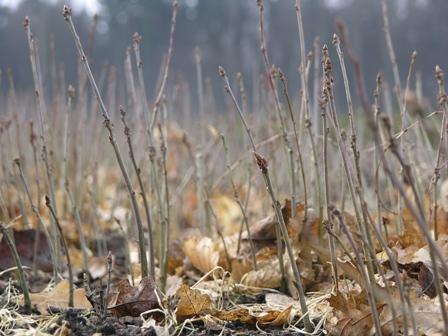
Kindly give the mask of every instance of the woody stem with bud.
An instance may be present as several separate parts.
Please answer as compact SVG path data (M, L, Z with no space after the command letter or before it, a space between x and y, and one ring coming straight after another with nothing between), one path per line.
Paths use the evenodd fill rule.
M432 207L434 219L434 239L437 240L438 238L438 227L437 204L437 184L440 177L440 170L441 152L443 144L445 140L445 131L447 119L448 107L448 101L447 96L445 90L444 75L442 69L437 65L435 71L435 76L438 84L439 94L439 103L443 110L442 120L440 126L439 144L438 146L435 166L432 180L433 192L433 203Z
M146 251L144 241L144 236L142 223L138 205L133 187L119 148L114 135L113 126L108 112L102 98L97 85L90 68L78 35L74 26L71 15L71 8L64 4L63 13L64 19L66 21L73 36L78 53L84 66L84 68L95 95L104 120L104 125L108 132L109 136L109 140L112 146L126 185L129 195L134 216L136 221L138 232L139 249L142 277L148 276L148 267L146 255Z
M278 228L281 233L277 238L278 242L282 237L283 239L293 272L295 283L298 290L299 300L303 317L306 332L312 332L314 329L308 314L308 309L305 296L305 292L302 283L299 270L295 259L293 250L289 238L287 229L281 210L280 206L276 198L269 175L268 164L267 160L259 154L257 153L256 146L249 128L241 109L234 95L224 68L220 66L219 69L219 75L223 78L225 85L225 90L231 97L237 111L242 121L252 145L255 160L263 176L264 181L272 202L278 223Z

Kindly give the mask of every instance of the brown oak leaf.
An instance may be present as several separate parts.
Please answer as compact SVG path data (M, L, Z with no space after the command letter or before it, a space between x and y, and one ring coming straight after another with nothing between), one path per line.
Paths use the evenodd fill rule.
M143 277L138 286L132 286L127 279L120 280L117 285L118 289L118 292L110 298L108 307L116 317L129 316L138 317L141 313L158 307L159 303L155 292L156 288L155 284L152 278L148 277Z

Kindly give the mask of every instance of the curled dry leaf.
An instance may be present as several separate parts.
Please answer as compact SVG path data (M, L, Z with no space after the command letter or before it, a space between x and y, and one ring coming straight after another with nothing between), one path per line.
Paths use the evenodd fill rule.
M292 310L292 306L290 306L285 309L280 311L276 310L270 310L261 314L258 316L253 316L248 309L242 308L232 310L228 311L216 311L212 312L212 316L219 319L223 321L232 322L237 322L242 324L253 325L257 323L263 326L278 327L282 326L290 320Z
M274 327L278 327L282 326L288 322L289 322L292 309L292 306L288 307L282 311L271 310L259 317L258 318L258 322L262 325L268 325Z
M291 221L291 204L290 200L286 199L281 208L283 218L287 226L288 234L294 244L297 243L302 233L307 235L309 238L318 236L319 232L319 219L316 212L313 208L308 208L308 216L306 222L303 221L305 212L305 208L303 204L299 203L296 206L296 219ZM276 240L275 226L277 225L277 221L275 213L272 214L250 226L252 240L259 240L263 241L268 240ZM247 233L243 233L243 238L247 239Z
M177 307L176 316L177 320L182 321L186 319L206 313L210 311L212 302L209 296L196 289L191 289L187 284L182 284L178 290L177 289L176 295L179 301Z
M368 309L362 311L354 309L350 311L350 317L345 317L338 319L336 326L330 329L331 334L343 336L350 336L369 335L373 327L373 320L371 311L367 308ZM385 306L385 304L381 304L376 307L380 315Z
M361 305L368 306L366 293L364 291L360 293L354 293L350 292L346 294L348 298L345 297L343 292L339 291L335 295L331 295L328 301L331 307L340 311L348 315L349 315L351 311L357 310L361 310Z
M433 271L424 264L422 264L418 275L418 279L422 292L429 296L431 298L433 298L437 296L436 287L435 289L434 280L434 276Z
M395 225L397 218L397 214L385 214L383 220L386 225L392 240L398 241L403 248L410 246L422 247L427 245L426 241L420 230L416 220L408 208L403 208L403 217L404 233L400 235L396 232ZM437 210L437 221L439 240L448 234L448 219L447 200L448 180L445 180L443 187L446 190L441 190L441 207L439 203ZM435 222L435 216L431 213L429 224L431 230L434 230ZM432 201L427 205L432 207ZM409 198L413 200L413 197Z
M396 223L398 219L396 214L391 214L385 213L383 216L383 222L389 233L389 238L394 244L399 245L403 248L414 246L412 247L423 247L426 243L424 236L421 233L417 223L415 219L408 209L406 207L403 211L403 221L404 229L403 234L397 234L395 222Z
M219 225L221 225L223 234L226 236L239 232L240 227L241 215L241 211L236 201L232 198L223 194L218 196L214 196L211 200L213 208L218 220Z
M253 270L245 274L241 279L241 283L249 287L262 288L276 288L280 287L282 279L279 263L277 258L272 258L267 262L260 265L259 266L258 270Z
M249 313L249 310L242 308L238 309L237 309L229 311L219 311L213 312L213 316L223 321L233 322L237 322L247 324L254 324L257 322L256 318Z
M154 281L149 276L141 279L139 286L131 286L127 279L120 280L117 285L118 292L112 295L109 301L108 309L110 309L116 317L129 316L138 317L141 313L158 307L158 300L155 291L156 289Z
M300 273L302 284L306 290L310 287L316 283L317 273L313 266L312 259L313 261L313 256L309 252L311 251L306 250L299 254L300 253L293 248L294 255L297 257L295 261L300 271ZM286 282L288 290L292 297L298 298L297 286L295 280L290 261L286 254L285 254L283 259L284 263L284 267L286 272Z
M296 207L296 217L294 221L290 215L287 223L288 223L287 227L289 236L291 238L293 245L297 245L300 238L304 235L306 235L308 239L312 239L316 240L319 236L320 225L319 225L321 221L319 217L317 212L312 208L308 208L306 221L304 223L305 209L304 204L299 203ZM285 206L290 208L291 204L289 200L286 200Z
M54 307L60 309L68 308L69 294L69 280L63 280L58 284L49 292L34 293L30 294L32 305L36 307L39 312L44 315L48 314L48 308ZM92 308L92 306L86 297L85 289L80 288L74 290L74 308L84 309L88 309ZM24 304L23 294L19 299L20 304Z
M367 299L367 293L363 291L359 293L350 291L347 294L340 291L335 294L331 295L328 302L334 310L334 314L338 318L333 320L331 318L328 326L333 334L344 335L348 336L351 335L365 335L369 334L373 327L373 323L372 314ZM377 304L377 310L380 315L386 305L384 304Z
M183 245L183 250L185 254L189 259L191 263L194 267L200 271L205 274L217 266L220 256L219 251L216 250L216 246L210 238L206 237L201 238L196 236L185 241Z
M417 278L422 292L432 298L436 297L436 290L434 283L433 267L430 256L429 251L427 246L419 248L414 245L410 245L404 248L398 245L392 248L396 254L396 260L400 267L406 270L406 274L410 275L413 278ZM446 239L439 239L437 242L443 255L446 257L448 254L448 245ZM385 252L376 254L383 263L389 261ZM448 279L448 274L445 273L442 267L440 267L440 263L438 263L439 267L439 271L442 279Z
M253 268L251 262L246 258L234 258L231 263L232 268L232 272L231 274L232 278L236 283L240 282L243 276Z
M275 225L277 225L277 220L274 212L265 218L255 223L250 227L251 237L254 240L276 240ZM287 224L291 215L290 201L286 204L281 207L282 214L284 219ZM247 233L248 232L244 232L242 238L247 239L248 238ZM289 203L289 207L287 204Z

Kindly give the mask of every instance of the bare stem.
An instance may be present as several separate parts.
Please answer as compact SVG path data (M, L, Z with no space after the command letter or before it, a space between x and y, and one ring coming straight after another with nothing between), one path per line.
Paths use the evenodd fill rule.
M161 124L159 122L158 126L160 135L160 148L162 156L162 162L164 193L163 197L165 203L164 216L161 221L162 227L162 233L161 238L162 244L160 260L161 266L160 265L161 273L161 280L162 290L164 290L166 285L167 274L168 260L168 250L170 235L170 208L169 189L168 184L167 161L167 148Z
M144 187L143 181L141 175L141 170L138 166L135 157L133 148L131 131L126 121L126 112L123 107L120 107L121 117L122 122L124 127L124 133L127 140L129 156L131 160L134 170L136 174L140 190L140 194L142 198L144 206L147 224L148 234L149 255L150 261L150 274L154 280L155 278L155 257L154 250L153 231L152 226L151 213L149 205Z
M163 95L166 83L168 76L170 64L174 48L174 36L176 25L177 11L178 5L177 0L173 0L172 4L173 8L171 22L171 27L169 37L169 44L168 53L165 62L161 84L157 95L155 99L152 118L149 126L149 130L151 133L153 128L154 128L157 117L157 115Z
M66 255L68 274L69 272L69 298L68 305L69 307L73 307L74 303L74 293L73 274L70 256L66 240L63 234L62 228L60 224L54 209L48 196L45 196L46 205L48 208L56 224L60 238L62 242L62 246Z
M442 120L440 125L439 142L437 150L435 167L432 180L433 188L433 201L434 235L434 239L437 240L438 238L438 217L437 213L438 209L437 204L437 184L440 177L440 168L441 155L442 147L444 142L446 125L448 114L448 100L445 90L444 74L442 70L439 66L436 66L435 73L439 91L438 94L439 103L443 111Z
M297 151L298 159L300 167L303 184L304 192L304 222L306 222L308 215L308 198L306 178L305 170L300 143L300 139L297 132L297 127L292 108L292 104L289 96L287 82L283 72L279 69L279 77L283 85L283 92L286 100L289 113L293 126L294 137L296 142Z
M229 156L228 152L228 148L223 134L221 135L222 142L225 154L227 168L229 173L229 176L233 191L235 201L236 201L240 209L243 219L251 249L252 260L253 264L255 270L257 270L257 264L256 260L255 247L251 236L250 229L246 212L238 192L233 176L230 166ZM240 251L241 233L238 238L237 253Z
M49 154L46 136L47 127L46 120L46 114L47 110L44 98L43 91L42 80L40 71L40 65L38 61L38 55L35 41L31 31L31 20L26 16L24 22L25 31L27 35L28 44L30 51L30 58L32 70L33 80L35 91L36 106L38 111L40 130L40 134L42 145L42 159L44 163L46 172L49 194L51 200L53 204L56 204L55 199L55 191L53 173L49 161ZM56 268L59 261L58 249L57 246L58 244L55 239L55 245ZM57 229L53 226L53 240L55 238Z
M399 107L400 111L403 111L401 95L401 83L399 71L392 40L390 30L389 22L388 9L386 0L381 0L381 5L383 20L383 28L385 36L386 44L389 56L391 63L395 86L395 92ZM404 229L403 222L402 214L403 206L403 201L401 195L398 195L398 212L399 212L397 224L397 233L402 234ZM393 111L389 111L390 113Z
M203 81L202 68L201 55L199 47L195 47L195 53L196 75L197 79L198 101L199 110L200 136L200 140L201 148L205 143L205 129L204 120L205 116L204 105L204 96Z
M278 224L286 249L293 272L299 296L299 302L301 307L305 328L306 331L310 332L314 329L308 314L308 308L306 303L305 292L302 283L299 270L295 258L284 219L278 202L275 196L269 174L268 165L267 160L258 153L254 152L255 159L262 174L275 211Z
M267 161L260 155L256 151L255 143L240 107L234 96L224 69L220 65L219 70L219 75L223 78L225 85L225 89L231 97L245 128L252 145L256 162L262 173L266 187L271 198L272 204L275 210L276 215L280 231L281 231L281 237L277 234L277 241L283 238L291 265L298 290L300 303L306 332L310 332L313 330L313 326L309 317L305 296L305 292L303 288L299 271L296 263L286 227L280 207L275 197L268 171ZM262 7L261 1L259 1L261 6Z
M339 289L339 279L337 265L337 258L335 250L335 243L333 234L331 234L333 231L333 223L331 222L331 218L329 210L330 199L329 192L328 162L328 139L329 129L327 125L327 111L328 99L323 92L320 103L321 114L322 118L323 140L323 155L324 177L324 193L325 215L325 221L327 221L327 226L329 234L329 244L332 266L333 275L335 287L337 292Z
M357 177L358 181L356 181L350 169L346 144L346 132L340 128L334 97L333 86L332 64L328 54L328 48L324 44L323 51L324 58L323 61L323 69L325 77L324 87L324 91L327 97L331 120L334 128L346 178L355 212L356 218L363 242L364 255L368 256L367 261L368 274L370 283L374 283L374 277L373 262L374 254L369 252L369 247L373 246L368 232L366 216L364 211L361 212L356 196L358 196L362 204L363 198L360 182L359 184L360 174L357 158L359 154L356 147L356 133L354 133L354 126L351 122L352 130L352 139L351 143L355 158L355 163L357 167ZM376 305L374 301L368 300L372 310L375 328L377 333L381 336L381 328Z
M129 175L123 161L119 148L114 136L113 125L110 119L109 114L106 108L91 70L81 44L80 40L73 23L71 16L71 9L65 4L63 11L64 18L67 23L72 34L76 45L77 50L82 62L89 81L91 85L99 105L102 116L104 120L104 125L109 134L109 140L114 150L115 155L124 178L131 202L132 208L138 228L139 248L142 277L148 276L148 268L146 256L146 251L144 241L144 236L142 223L134 190L133 189Z
M209 207L211 214L214 219L216 232L220 238L223 245L224 251L225 254L228 267L228 269L231 273L231 268L232 264L231 263L231 259L229 255L227 246L220 224L219 224L217 216L210 201L210 199L208 194L206 191L207 195L207 198L206 202L208 207Z
M16 265L19 276L20 283L23 291L24 299L25 309L27 313L31 313L31 303L30 296L23 269L20 258L13 240L10 236L7 228L2 224L0 224L0 230L10 250Z

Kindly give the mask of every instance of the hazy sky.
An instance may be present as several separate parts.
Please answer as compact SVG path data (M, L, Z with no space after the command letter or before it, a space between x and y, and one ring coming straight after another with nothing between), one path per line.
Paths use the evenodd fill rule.
M66 0L74 9L79 10L86 10L89 14L93 14L98 13L99 9L100 9L99 0ZM333 6L338 6L349 5L353 0L324 0L328 5ZM19 3L24 0L0 0L0 4L3 5L14 8L17 7ZM202 0L183 0L190 3L198 4ZM397 2L401 3L403 6L408 0L398 0ZM52 3L58 2L58 0L43 0ZM423 3L429 2L427 0L417 0L418 2ZM279 0L272 0L277 1Z
M67 0L63 2L65 2L69 4L73 9L75 11L80 11L85 10L88 14L92 15L99 12L100 7L99 2L98 0ZM22 0L0 0L0 5L2 5L13 8L13 9L19 5ZM45 0L45 1L51 3L55 3L59 1L57 0Z
M100 8L99 0L66 0L67 4L68 2L70 6L72 6L73 10L78 11L86 10L87 13L91 15L95 14L99 12ZM0 4L13 8L17 7L19 3L24 0L0 0ZM354 0L325 0L326 3L333 6L337 6L345 3L349 3ZM188 5L193 6L197 5L201 0L184 0ZM44 0L44 1L52 3L58 2L58 0ZM275 1L279 0L272 0Z

